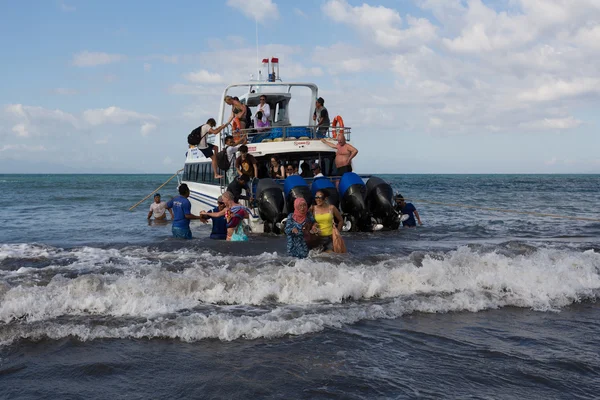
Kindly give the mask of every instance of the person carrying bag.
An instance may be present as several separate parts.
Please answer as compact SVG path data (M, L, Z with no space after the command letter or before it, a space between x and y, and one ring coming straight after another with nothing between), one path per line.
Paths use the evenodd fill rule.
M332 233L333 248L334 253L347 253L347 249L344 241L338 229L334 225Z
M343 217L336 207L327 203L326 200L329 194L319 189L315 194L314 198L316 203L311 210L319 230L319 245L322 249L322 251L327 252L336 251L334 250L333 241L334 233L336 230L339 237L338 244L338 249L341 253L342 247L339 246L339 241L343 241L339 235L339 230L341 230L343 225ZM337 221L337 225L336 227L335 221Z

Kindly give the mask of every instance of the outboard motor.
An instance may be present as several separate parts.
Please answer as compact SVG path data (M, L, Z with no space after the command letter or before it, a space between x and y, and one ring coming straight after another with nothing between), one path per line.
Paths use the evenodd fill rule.
M312 202L312 197L310 189L307 184L305 180L299 175L293 175L286 178L284 182L284 191L287 208L287 213L291 213L294 212L294 203L295 199L300 198L304 198L309 206Z
M256 190L256 198L258 202L258 209L260 218L265 222L265 232L276 232L278 230L275 224L283 219L284 203L284 198L281 187L280 185L270 178L264 178L259 180Z
M373 176L366 182L366 200L367 208L378 223L382 224L387 229L398 229L400 222L399 216L394 207L393 190L389 184L379 177Z
M335 207L339 208L339 194L335 186L328 178L324 177L314 178L311 188L313 199L316 193L316 192L320 190L326 193L328 197L327 201L330 205L334 205Z
M339 184L339 192L341 196L341 206L344 213L349 215L347 220L351 222L350 231L372 231L372 226L371 217L365 204L366 187L362 179L356 173L348 172L341 177Z

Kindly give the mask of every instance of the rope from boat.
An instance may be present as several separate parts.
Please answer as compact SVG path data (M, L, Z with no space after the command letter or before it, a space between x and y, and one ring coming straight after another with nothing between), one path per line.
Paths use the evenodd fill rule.
M184 169L180 169L172 176L165 182L153 191L147 196L131 207L129 210L130 211L132 210L151 196L167 184L180 173Z
M600 222L600 219L562 215L545 213L507 209L494 208L460 204L445 203L433 201L417 199L405 199L413 202L417 202L451 207L458 207L491 211L495 211L499 212L521 214L545 217L558 218L576 220L595 222Z

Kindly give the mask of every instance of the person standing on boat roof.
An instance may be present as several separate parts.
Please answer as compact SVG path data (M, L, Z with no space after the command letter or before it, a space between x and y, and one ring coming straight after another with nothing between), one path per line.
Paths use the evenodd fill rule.
M215 129L216 123L215 118L209 118L206 123L192 131L192 134L198 130L200 130L200 142L197 146L206 158L210 158L212 161L212 166L215 179L219 179L224 176L218 174L218 169L216 157L216 153L218 153L218 147L214 145L207 142L207 138L209 134L215 135L222 131L231 121L231 119L226 123Z
M240 175L246 175L250 179L254 178L258 178L258 166L257 161L254 156L248 154L248 148L246 145L242 145L239 149L240 155L236 161L236 169Z
M324 106L324 99L321 97L319 97L316 102L316 107L315 111L313 115L313 119L316 123L317 131L317 137L324 138L329 130L330 122L328 111Z
M172 208L174 216L172 224L172 235L177 238L192 239L192 234L190 228L190 219L201 219L201 217L191 214L191 204L188 199L190 192L187 184L181 184L178 189L179 195L167 202L167 209L171 210Z
M154 194L154 199L150 207L147 218L149 221L154 214L154 220L166 220L167 202L161 201L161 197L159 193ZM172 219L174 218L172 210L168 209Z
M201 221L204 223L208 223L208 219L212 219L212 230L210 235L210 239L217 240L225 240L227 237L227 222L225 216L213 217L209 216L206 211L200 211ZM217 200L218 206L209 211L212 213L217 213L225 209L225 204L221 195Z
M419 214L415 206L411 203L406 202L401 194L397 194L394 198L396 204L394 208L397 212L401 214L405 214L410 215L408 219L402 222L403 227L416 227L415 216L418 223L421 227L422 223Z
M226 96L224 100L227 104L232 106L232 115L230 119L233 120L233 118L238 118L240 125L240 129L246 129L251 121L250 111L248 107L240 102L238 98L230 96Z
M358 154L358 150L354 147L346 142L345 137L342 133L338 137L338 141L336 145L322 138L321 141L330 147L337 149L335 160L335 163L338 174L340 176L347 172L352 172L352 167L351 162L354 157Z
M266 100L266 95L261 95L259 99L259 103L258 108L255 115L255 127L262 127L269 126L269 120L271 113L270 107ZM263 113L259 115L259 112ZM258 124L260 120L261 124Z

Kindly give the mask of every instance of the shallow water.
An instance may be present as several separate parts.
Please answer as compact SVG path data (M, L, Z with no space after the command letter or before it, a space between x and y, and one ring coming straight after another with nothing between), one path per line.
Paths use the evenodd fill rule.
M592 398L599 390L600 358L594 338L599 327L600 261L600 223L477 210L420 203L418 199L600 219L598 200L600 175L432 175L384 176L407 198L414 199L425 226L391 232L345 234L349 255L314 255L304 261L285 256L285 240L275 236L252 236L249 244L208 241L209 227L193 223L194 240L187 242L170 238L170 224L147 224L148 201L133 212L126 210L169 177L158 175L0 175L0 198L5 206L0 217L0 381L8 398L374 398ZM176 192L174 182L160 191L167 199Z

